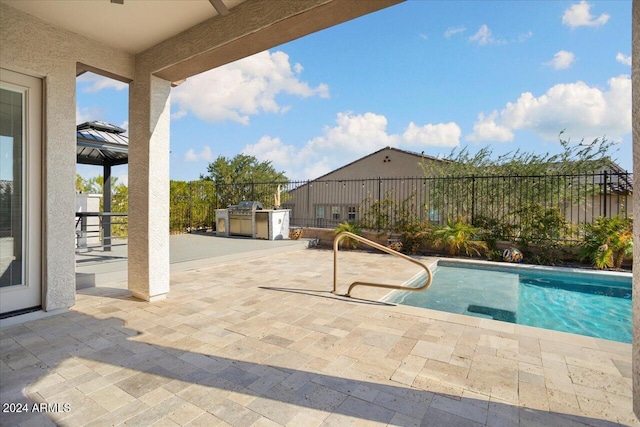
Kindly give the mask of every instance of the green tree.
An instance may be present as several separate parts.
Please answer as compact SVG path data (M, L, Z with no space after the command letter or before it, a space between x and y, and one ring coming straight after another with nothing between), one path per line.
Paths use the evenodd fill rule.
M118 183L118 178L113 176L111 181L112 187L111 192L112 196L111 203L111 212L119 212L123 213L128 212L128 187L123 183ZM103 194L104 180L101 175L86 179L76 172L76 191L80 193L89 194ZM112 236L127 236L127 217L117 217L112 220ZM101 198L99 207L100 211L104 210L104 202Z
M283 172L278 172L269 161L259 161L256 157L243 154L239 154L232 158L221 156L207 166L208 175L201 175L200 179L214 181L216 189L215 195L218 208L223 208L229 205L238 203L243 200L253 200L260 201L264 207L272 207L274 203L274 195L277 190L277 183L283 184L289 181Z
M187 230L195 230L212 228L215 221L215 201L214 184L212 181L204 180L188 182L171 180L170 183L170 231L183 232Z

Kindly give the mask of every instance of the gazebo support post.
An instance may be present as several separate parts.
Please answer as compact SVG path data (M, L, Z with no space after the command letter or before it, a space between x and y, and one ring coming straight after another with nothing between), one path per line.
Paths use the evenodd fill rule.
M110 213L112 208L112 195L111 164L105 163L103 166L103 212ZM108 214L102 217L103 239L103 251L111 251L111 218Z

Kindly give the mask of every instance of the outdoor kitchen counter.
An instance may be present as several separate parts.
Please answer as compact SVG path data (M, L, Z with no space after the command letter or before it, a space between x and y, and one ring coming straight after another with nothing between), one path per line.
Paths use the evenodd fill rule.
M278 240L289 239L289 233L290 209L258 209L239 214L231 209L216 209L216 235L229 237L234 236L239 236L250 237L255 239Z

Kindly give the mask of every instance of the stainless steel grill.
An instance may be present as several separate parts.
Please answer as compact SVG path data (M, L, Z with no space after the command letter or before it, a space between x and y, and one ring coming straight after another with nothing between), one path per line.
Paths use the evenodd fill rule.
M252 237L254 233L253 233L255 218L255 212L263 209L261 202L255 201L242 201L237 204L229 207L229 234L247 236Z
M258 201L240 201L237 205L233 205L229 207L229 214L247 215L251 215L253 211L259 210L263 209L262 203Z

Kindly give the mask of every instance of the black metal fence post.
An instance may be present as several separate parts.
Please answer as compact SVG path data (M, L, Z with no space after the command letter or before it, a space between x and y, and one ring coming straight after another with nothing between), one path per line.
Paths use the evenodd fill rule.
M377 209L381 209L383 205L382 204L382 195L381 197L382 191L382 177L379 176L378 181L378 204L379 208ZM377 231L380 232L381 230L381 225L380 220L381 220L380 216L381 212L379 212L377 216Z
M472 179L471 204L471 225L475 225L475 213L476 193L476 188L475 190L476 184L476 179L475 175L472 175Z
M189 232L193 232L193 181L189 183Z

